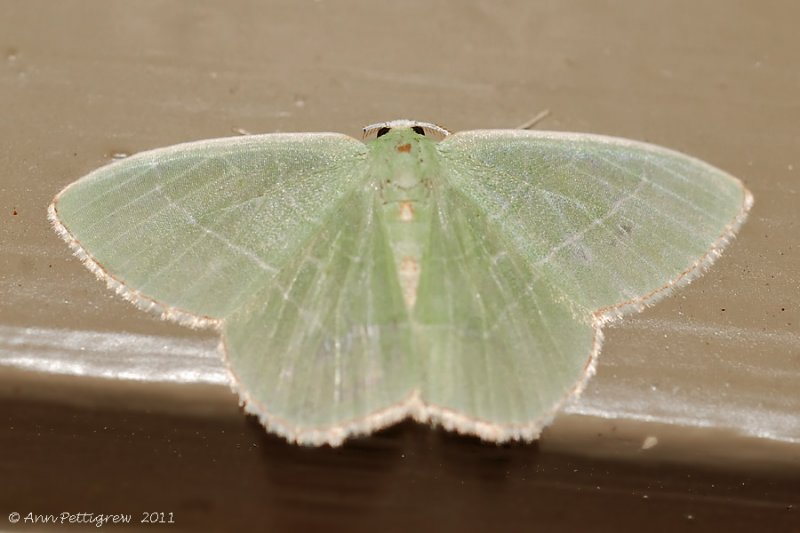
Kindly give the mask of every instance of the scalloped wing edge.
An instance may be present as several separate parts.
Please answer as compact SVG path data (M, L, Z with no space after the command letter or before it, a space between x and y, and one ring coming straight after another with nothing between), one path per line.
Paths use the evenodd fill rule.
M440 426L447 430L470 436L476 436L485 441L500 444L511 441L531 442L539 437L543 428L547 426L566 403L579 396L595 372L597 357L602 347L603 333L599 327L595 327L592 350L581 377L567 394L545 414L537 419L525 424L498 424L424 401L419 390L415 390L400 402L377 410L365 416L332 426L306 427L293 424L287 420L270 412L267 407L250 395L247 389L237 385L240 381L230 363L224 341L224 332L218 349L223 355L226 368L233 378L230 383L231 388L239 397L241 407L248 413L256 416L265 428L292 443L315 446L328 445L333 447L340 446L346 439L370 434L410 418L420 423Z

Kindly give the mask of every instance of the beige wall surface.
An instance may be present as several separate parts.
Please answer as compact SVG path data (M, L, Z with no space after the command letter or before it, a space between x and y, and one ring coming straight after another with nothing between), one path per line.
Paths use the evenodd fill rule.
M174 512L184 530L333 525L368 529L435 524L480 531L502 519L514 530L540 522L554 530L580 527L591 515L599 530L617 525L667 530L690 521L708 527L730 519L730 531L771 521L777 531L800 523L800 492L786 479L800 474L800 36L800 4L788 1L635 2L411 1L398 2L124 2L46 1L0 2L0 425L0 512L122 512ZM402 117L430 121L454 130L514 127L546 108L552 113L537 128L592 132L644 140L692 154L741 178L756 198L748 221L720 260L704 276L643 313L608 329L596 374L581 399L565 408L536 444L497 447L408 423L336 449L302 450L268 434L238 408L217 355L215 334L189 330L143 313L113 295L74 259L46 221L46 207L61 187L118 156L185 141L251 132L338 131L357 136L364 125Z

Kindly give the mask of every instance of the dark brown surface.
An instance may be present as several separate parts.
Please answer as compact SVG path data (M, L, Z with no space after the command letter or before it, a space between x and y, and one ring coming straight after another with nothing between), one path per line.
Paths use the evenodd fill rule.
M518 125L545 107L553 111L541 129L596 132L654 142L698 156L743 179L756 198L751 217L732 246L708 274L668 300L606 332L607 340L583 405L604 407L560 415L538 444L497 447L407 423L335 450L297 448L265 433L254 419L242 415L224 386L140 383L35 374L0 365L0 530L9 512L175 513L174 531L282 530L313 526L334 530L505 530L800 531L800 386L800 237L800 5L789 1L636 2L272 2L250 3L87 2L69 1L0 2L0 350L34 359L43 348L17 335L38 327L57 338L59 332L135 333L181 339L213 338L159 321L114 297L73 259L45 222L45 208L57 190L121 152L129 153L189 140L231 135L233 127L251 131L340 131L356 135L365 124L402 117L432 121L454 130ZM656 448L642 450L644 437L658 436Z
M407 423L335 450L299 448L266 434L254 419L245 417L222 420L103 409L85 410L44 402L16 402L4 400L0 405L3 414L3 482L0 488L0 512L51 513L74 511L132 514L137 521L144 511L174 512L176 524L162 528L186 531L288 530L387 531L535 531L705 531L798 531L797 477L736 472L735 464L727 473L694 467L633 462L619 463L542 452L535 446L496 446ZM26 457L24 467L15 459Z

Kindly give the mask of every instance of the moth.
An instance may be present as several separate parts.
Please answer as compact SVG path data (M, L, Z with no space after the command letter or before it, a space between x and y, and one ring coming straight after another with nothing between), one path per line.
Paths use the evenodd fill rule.
M643 142L588 134L514 130L483 130L452 133L434 124L406 119L366 126L364 140L337 133L266 134L193 142L144 152L97 169L58 193L48 211L54 228L93 273L135 305L190 327L212 327L220 331L222 352L243 406L270 430L295 443L337 445L350 435L365 434L409 417L495 442L535 439L568 399L578 396L595 370L605 324L650 305L701 274L717 258L744 220L753 198L738 179L696 158Z

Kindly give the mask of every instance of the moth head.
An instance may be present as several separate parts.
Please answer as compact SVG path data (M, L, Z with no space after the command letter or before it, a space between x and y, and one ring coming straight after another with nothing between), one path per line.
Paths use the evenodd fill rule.
M410 130L421 136L428 137L438 141L443 139L451 133L444 128L432 123L401 119L368 125L363 128L363 137L365 140L379 138L389 133L393 130Z

